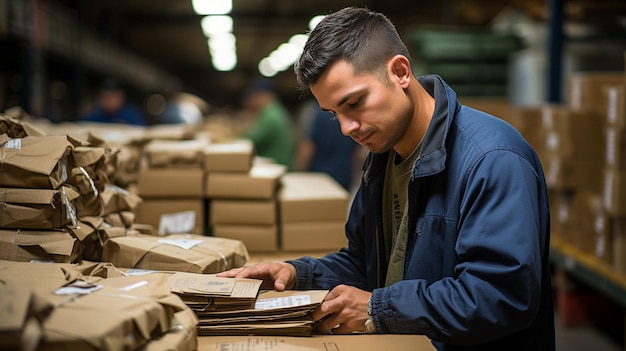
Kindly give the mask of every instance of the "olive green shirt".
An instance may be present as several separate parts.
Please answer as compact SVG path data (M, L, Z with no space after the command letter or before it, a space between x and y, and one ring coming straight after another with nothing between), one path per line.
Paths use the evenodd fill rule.
M387 165L384 185L383 202L383 220L385 244L389 261L385 285L388 286L403 279L404 263L408 234L408 185L413 172L414 165L419 156L421 146L421 142L412 153L405 159L396 164L398 156L394 150L391 151Z

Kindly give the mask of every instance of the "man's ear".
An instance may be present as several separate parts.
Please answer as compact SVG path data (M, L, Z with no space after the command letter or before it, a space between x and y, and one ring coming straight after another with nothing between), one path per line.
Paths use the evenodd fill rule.
M411 70L410 61L403 55L397 55L389 60L388 65L388 69L393 79L399 82L402 88L408 88L411 76Z

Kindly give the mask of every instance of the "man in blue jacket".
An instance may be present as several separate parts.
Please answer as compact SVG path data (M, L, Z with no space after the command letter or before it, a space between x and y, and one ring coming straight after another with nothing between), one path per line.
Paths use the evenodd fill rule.
M390 21L381 14L358 8L347 8L327 16L311 33L295 69L299 83L313 93L323 109L329 111L339 122L342 132L372 151L365 162L361 185L352 205L346 228L349 245L338 252L317 259L309 257L278 263L264 263L227 272L221 275L262 278L276 289L332 289L323 303L313 314L321 332L344 334L356 332L422 334L428 336L438 350L555 350L554 322L549 265L549 214L547 193L542 169L537 155L515 129L500 119L459 104L453 90L438 76L413 77L408 52Z

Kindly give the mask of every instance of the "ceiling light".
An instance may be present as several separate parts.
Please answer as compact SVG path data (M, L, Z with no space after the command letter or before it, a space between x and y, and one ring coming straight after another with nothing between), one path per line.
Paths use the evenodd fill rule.
M224 33L228 33L233 31L233 21L232 17L225 15L209 15L211 16L206 16L202 19L201 24L202 29L205 36L210 37L217 34Z
M274 68L273 68L269 58L267 57L266 57L259 62L258 67L259 72L265 77L271 77L277 74L279 72Z
M322 20L325 16L326 15L316 15L318 16L314 16L309 22L309 29L312 31Z
M218 15L227 14L232 11L232 0L192 0L192 5L195 12L200 15Z
M237 57L235 53L227 51L223 51L212 55L212 63L215 69L219 71L229 71L233 70L236 66L237 62Z
M228 51L236 51L236 37L231 33L222 33L216 34L211 36L208 41L208 45L211 52Z

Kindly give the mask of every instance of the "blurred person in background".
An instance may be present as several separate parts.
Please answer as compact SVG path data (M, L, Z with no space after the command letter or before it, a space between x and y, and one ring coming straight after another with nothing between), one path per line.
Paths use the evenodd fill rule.
M296 169L300 171L321 172L328 174L347 190L350 191L353 183L355 171L363 159L360 152L363 148L347 136L343 135L335 118L326 111L321 110L316 100L306 101L299 118L302 136L298 148L298 153L296 161Z
M182 92L182 84L178 79L172 78L166 84L163 96L164 101L162 109L157 116L158 120L157 123L164 124L200 124L203 120L203 113L200 105L207 105L201 99L190 94Z
M295 150L291 117L286 109L279 100L273 83L267 79L258 79L253 81L245 91L242 104L244 118L249 124L242 135L253 142L257 155L263 157L271 158L277 163L284 165L291 171L293 167L294 150Z
M141 111L127 100L127 94L121 83L113 79L107 79L102 85L96 99L96 105L89 114L81 117L79 121L106 123L128 124L142 126L148 125L148 121Z

